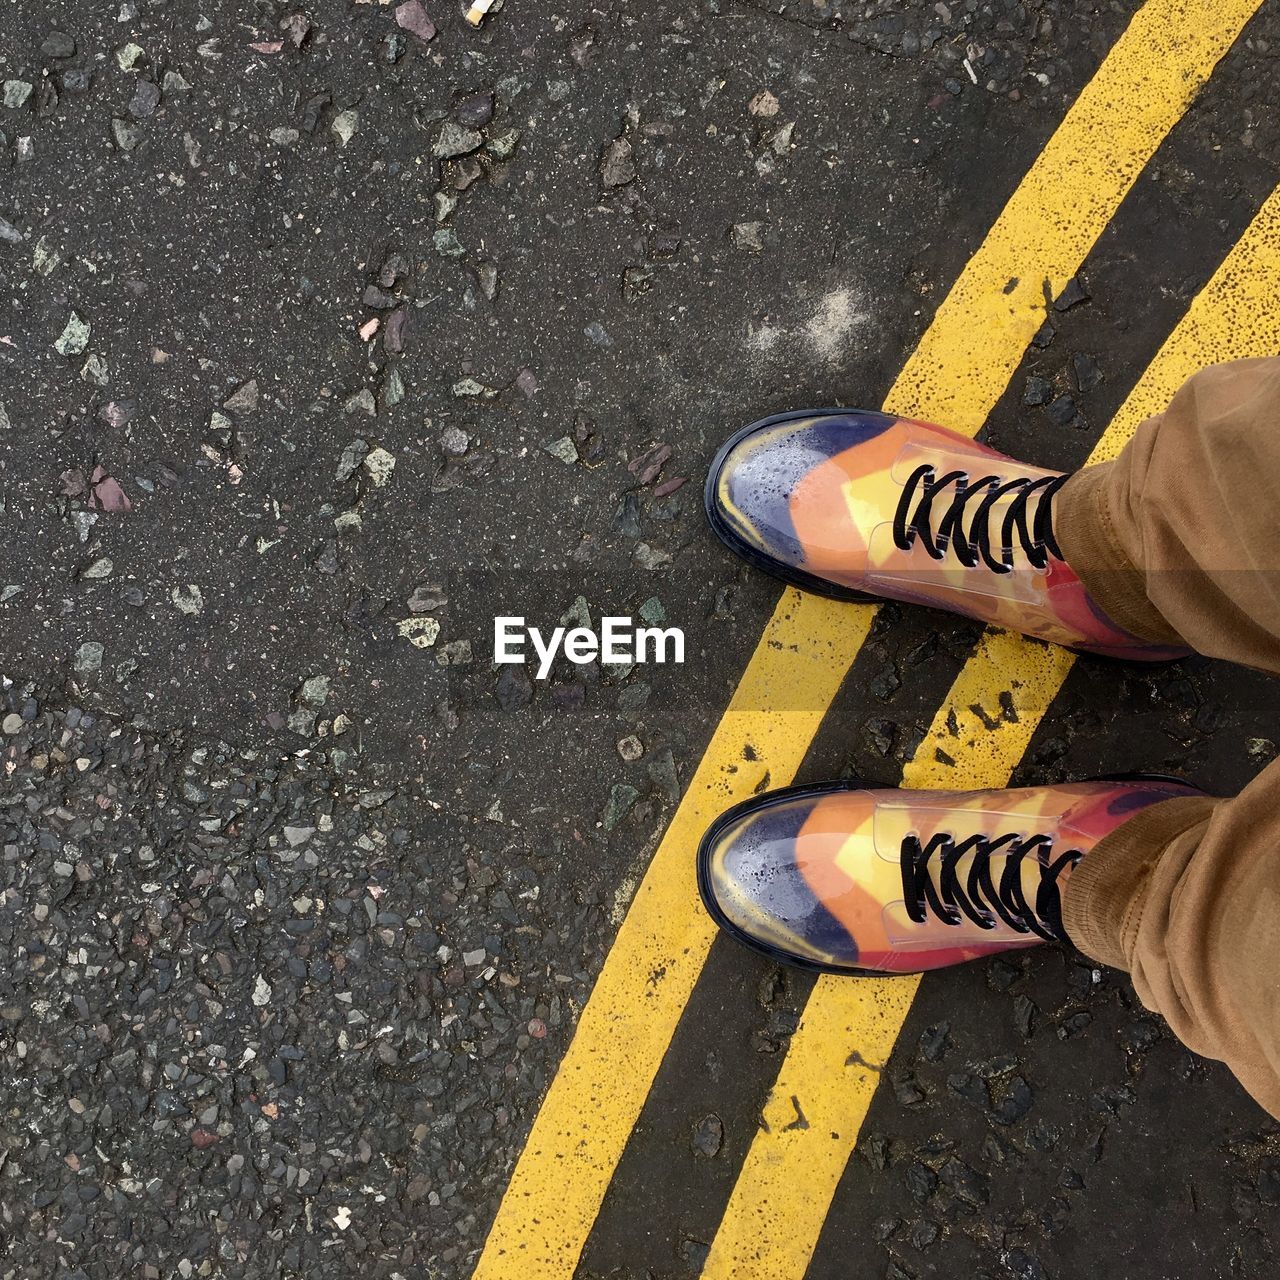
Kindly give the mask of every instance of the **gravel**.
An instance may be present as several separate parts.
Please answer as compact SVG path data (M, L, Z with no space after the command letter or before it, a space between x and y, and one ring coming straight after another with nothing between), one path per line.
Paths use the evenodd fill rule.
M707 536L699 483L716 446L735 426L797 405L879 401L972 247L1125 20L1128 8L968 3L567 7L554 13L511 0L474 31L451 6L50 2L12 7L0 50L0 270L10 307L0 330L4 515L21 528L0 569L1 1052L15 1099L2 1168L5 1278L468 1277L494 1209L626 904L778 597ZM1178 1178L1205 1208L1160 1219L1215 1274L1265 1275L1277 1187L1273 1133L1222 1077L1190 1062L1115 980L1051 963L988 968L925 1008L898 1049L850 1175L827 1227L852 1234L816 1280L873 1251L873 1274L1072 1274L1067 1238L1100 1250L1178 1149L1156 1121L1200 1124ZM1199 109L1134 193L1143 251L1109 237L1055 304L988 435L1038 461L1075 467L1192 290L1280 174L1268 52L1280 36L1264 7L1244 54L1227 55ZM582 1274L686 1275L701 1263L804 999L799 978L762 1004L752 958L718 948L673 1051L680 1073L636 1134L636 1183L661 1202L608 1202ZM1275 694L1243 672L1111 673L1085 663L1027 759L1035 775L1167 765L1230 792L1275 754ZM958 620L887 608L804 767L810 776L896 772L978 634ZM687 631L688 664L623 670L558 662L546 682L491 660L495 614L553 628L580 599L592 620L618 612ZM1063 396L1075 406L1063 429L1048 415Z

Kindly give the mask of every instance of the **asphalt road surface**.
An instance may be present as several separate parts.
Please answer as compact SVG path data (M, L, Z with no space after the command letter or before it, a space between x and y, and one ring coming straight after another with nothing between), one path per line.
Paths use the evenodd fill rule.
M1060 133L1059 166L1146 146L1105 210L1077 200L1024 256L1041 313L971 425L997 447L1061 469L1080 466L1149 370L1181 368L1162 348L1262 211L1280 176L1280 6L1162 0L1152 40L1230 27L1218 47L1167 57L1117 49L1138 5L966 0L505 4L473 28L456 3L9 0L0 29L0 1280L351 1277L373 1280L744 1277L777 1280L1272 1277L1280 1250L1280 1132L1221 1068L1185 1052L1119 976L1054 947L927 978L894 1018L882 1058L843 1046L823 1105L865 1104L833 1147L796 1080L814 1076L798 1048L814 981L712 940L661 1029L644 1005L588 1001L655 850L691 855L673 818L779 599L779 588L733 561L703 525L700 481L723 436L764 414L813 404L879 405L1010 199L1094 77L1141 70L1139 97L1169 118ZM1081 658L1029 722L1017 709L1040 685L996 687L981 723L1027 737L1009 761L1018 782L1154 768L1231 794L1279 751L1280 684L1198 658L1153 671ZM801 781L851 774L896 783L931 746L936 714L979 645L980 627L938 613L887 606L835 673L830 710L777 698L811 728L796 755ZM494 666L494 616L548 628L623 614L686 633L684 664ZM1270 340L1280 283L1252 256L1224 287L1255 286L1248 323L1219 324L1209 357ZM585 1008L584 1060L652 1062L594 1092L556 1073ZM779 1105L795 1142L778 1164L749 1159ZM525 1146L545 1094L569 1140ZM1074 233L1081 244L1069 271L1035 271ZM496 1217L522 1249L483 1248ZM861 624L829 615L835 646ZM615 971L642 963L622 942Z

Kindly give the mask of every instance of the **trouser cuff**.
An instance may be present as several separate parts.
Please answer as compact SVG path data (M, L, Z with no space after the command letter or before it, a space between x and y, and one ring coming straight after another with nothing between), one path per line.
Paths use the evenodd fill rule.
M1211 797L1187 796L1161 801L1143 809L1098 842L1066 880L1063 903L1063 924L1072 943L1087 956L1112 967L1129 970L1128 958L1139 928L1151 873L1168 846L1183 832L1207 820L1217 802Z
M1071 476L1055 499L1055 534L1067 563L1080 579L1089 595L1111 621L1142 640L1166 646L1186 646L1181 636L1168 624L1146 595L1144 574L1126 554L1116 534L1108 485L1109 474L1115 463L1106 463L1085 468Z

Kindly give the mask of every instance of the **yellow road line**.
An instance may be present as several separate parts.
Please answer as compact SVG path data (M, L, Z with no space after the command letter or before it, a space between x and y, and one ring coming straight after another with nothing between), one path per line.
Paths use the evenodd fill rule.
M703 1272L703 1280L798 1280L803 1277L879 1077L919 983L911 978L870 982L826 976L815 987L765 1110L765 1124L751 1146ZM1073 654L992 628L960 674L903 776L906 786L951 789L1004 787L1074 663ZM1183 380L1206 364L1280 352L1280 190L1276 190L1188 311L1110 424L1089 458L1090 465L1116 457L1142 419L1163 410ZM798 1113L811 1120L807 1128L780 1129L773 1117Z
M752 793L765 776L774 787L790 781L874 618L871 606L837 606L789 591L782 598L628 911L509 1183L476 1270L474 1280L570 1280L624 1146L707 955L713 932L696 898L691 855L703 830L718 810ZM1069 280L1160 142L1182 113L1260 0L1148 0L1070 111L945 300L889 395L885 407L903 415L936 419L975 435L1044 318L1044 284L1055 294ZM782 695L787 715L768 714L770 691Z
M475 1276L487 1280L558 1280L572 1275L612 1174L710 947L716 929L699 904L691 852L712 820L730 804L770 785L782 785L794 775L875 614L869 606L853 609L788 589L776 609L625 917L508 1187Z

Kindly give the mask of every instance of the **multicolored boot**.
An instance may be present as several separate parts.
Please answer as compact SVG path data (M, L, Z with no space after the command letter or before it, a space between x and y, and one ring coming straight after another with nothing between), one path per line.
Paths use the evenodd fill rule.
M1012 789L960 792L891 789L855 782L789 788L760 796L727 811L708 831L697 854L698 883L705 905L720 927L751 947L783 962L828 972L887 975L921 972L1049 940L1064 940L1060 894L1072 871L1100 839L1141 809L1169 798L1203 794L1175 779L1135 778Z
M769 417L735 434L718 453L707 480L706 506L711 525L723 541L752 564L802 588L847 599L889 598L941 608L1071 648L1113 657L1159 661L1185 656L1188 650L1154 645L1125 631L1104 614L1064 559L1054 533L1053 502L1067 475L1028 466L942 427L868 411L816 410Z

